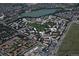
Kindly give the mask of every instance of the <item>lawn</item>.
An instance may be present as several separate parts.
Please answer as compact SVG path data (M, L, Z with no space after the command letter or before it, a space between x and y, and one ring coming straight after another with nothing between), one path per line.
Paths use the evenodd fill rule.
M47 29L48 27L48 25L46 24L40 25L42 24L34 23L28 23L26 24L35 28L39 31L44 31L46 27Z
M79 24L72 24L72 25L69 30L65 38L64 39L64 40L61 45L58 51L58 55L62 55L60 56L65 55L79 55Z

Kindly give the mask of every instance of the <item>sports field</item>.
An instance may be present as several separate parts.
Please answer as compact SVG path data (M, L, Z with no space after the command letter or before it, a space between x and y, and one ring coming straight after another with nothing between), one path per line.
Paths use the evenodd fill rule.
M58 55L62 55L60 56L65 55L79 55L79 24L72 24L72 25L69 30L67 34L66 35L66 36L63 41L58 51Z

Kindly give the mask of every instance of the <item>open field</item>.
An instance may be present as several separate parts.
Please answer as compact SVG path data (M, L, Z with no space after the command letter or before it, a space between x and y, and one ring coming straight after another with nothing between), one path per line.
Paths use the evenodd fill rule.
M58 51L58 55L79 55L79 24L74 24L76 23L72 24L72 25L69 30L65 38L64 39L64 40L61 45Z

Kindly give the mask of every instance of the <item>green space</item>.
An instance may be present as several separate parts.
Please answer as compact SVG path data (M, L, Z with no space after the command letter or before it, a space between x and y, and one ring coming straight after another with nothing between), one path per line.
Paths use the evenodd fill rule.
M55 13L57 11L63 10L61 8L57 8L55 9L43 9L30 12L26 12L21 14L20 16L23 17L38 17L46 15Z
M36 23L28 23L26 24L35 28L39 31L44 31L46 27L47 29L48 27L48 25L46 24L40 25L42 24Z
M57 53L57 54L62 56L63 55L79 55L79 24L74 24L76 23L72 24L72 25L69 30L68 33L67 33L65 38L64 39L64 40L61 45Z

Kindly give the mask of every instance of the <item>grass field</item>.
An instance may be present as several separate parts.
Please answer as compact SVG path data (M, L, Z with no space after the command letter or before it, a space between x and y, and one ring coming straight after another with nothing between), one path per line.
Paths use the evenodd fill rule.
M57 54L62 56L65 55L79 55L79 24L72 24L72 25L69 30L68 33L67 33L65 38L64 39L64 40L61 45L59 49Z
M29 25L35 28L39 31L44 31L46 27L47 29L48 27L48 25L46 24L42 25L37 23L30 23L26 24Z

